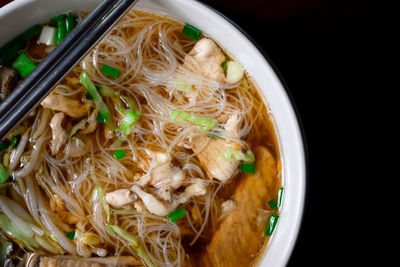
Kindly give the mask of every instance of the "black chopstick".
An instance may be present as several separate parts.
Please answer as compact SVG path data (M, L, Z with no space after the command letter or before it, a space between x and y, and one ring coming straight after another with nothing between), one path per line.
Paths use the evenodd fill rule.
M84 35L100 22L101 20L119 0L105 0L94 10L88 15L86 19L75 28L53 51L31 74L22 81L20 85L11 92L0 107L0 117L4 116L10 109L10 105L18 104L18 102L27 91L27 88L32 87L42 79L51 68L51 67L56 65L58 61L63 57L59 55L66 55L70 49L72 49L77 41L84 37Z
M7 97L4 100L0 105L0 140L7 136L10 131L34 108L39 104L41 100L47 96L55 86L97 43L112 27L138 0L106 0L99 6L60 43L46 59L42 61L36 69Z

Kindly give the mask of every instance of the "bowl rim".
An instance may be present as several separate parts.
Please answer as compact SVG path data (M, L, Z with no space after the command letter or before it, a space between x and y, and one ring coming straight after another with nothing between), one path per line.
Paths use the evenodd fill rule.
M308 157L304 126L301 121L298 109L296 105L293 97L283 77L273 62L267 54L256 41L239 26L225 15L204 3L193 0L167 0L164 2L178 2L187 5L208 10L221 18L236 29L245 39L247 39L260 54L266 65L271 68L272 74L276 76L280 86L283 90L284 97L288 100L287 108L291 111L291 119L297 131L296 139L299 151L298 156L300 156L299 163L302 167L302 171L299 175L301 179L301 192L297 192L297 197L300 203L297 207L296 214L294 215L296 220L292 226L290 239L284 248L285 255L276 262L279 266L283 266L287 264L298 240L300 229L302 225L304 216L305 204L307 200L308 182ZM44 2L47 0L16 0L0 8L0 21L4 15L19 9L23 9L29 4ZM275 236L280 224L279 222L277 228L268 243L268 245L257 258L256 263L263 265L264 260L270 249L271 243L274 243ZM273 122L278 140L279 150L283 150L282 145L279 141L280 132L276 121ZM269 98L265 96L261 87L257 85L266 105L269 106ZM84 3L82 8L87 8L87 3L99 2L99 0L91 0ZM158 2L159 6L164 1L156 0L149 0L149 2ZM5 40L6 41L11 40L12 37ZM258 80L254 79L256 85ZM212 36L210 38L216 38ZM140 3L145 1L140 1Z

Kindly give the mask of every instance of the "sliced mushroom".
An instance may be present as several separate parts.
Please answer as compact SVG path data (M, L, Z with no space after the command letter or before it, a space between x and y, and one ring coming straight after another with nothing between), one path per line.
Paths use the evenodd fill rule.
M12 68L7 67L3 66L0 66L0 99L4 99L13 88L15 87L17 79L17 72Z
M88 109L90 105L90 104L86 103L84 104L77 100L67 97L61 95L51 94L46 97L41 103L42 106L49 109L63 112L67 115L73 118L80 118L84 116L88 113Z
M63 112L60 112L55 114L52 118L50 122L50 126L52 130L52 131L51 154L54 155L59 152L61 148L65 143L68 139L68 135L66 131L62 127L62 123L65 116Z

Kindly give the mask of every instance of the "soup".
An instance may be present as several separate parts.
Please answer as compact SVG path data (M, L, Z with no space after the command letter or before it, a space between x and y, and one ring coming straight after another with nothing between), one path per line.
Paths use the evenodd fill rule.
M27 263L42 266L88 265L99 266L117 265L124 266L249 266L255 262L258 254L266 245L279 217L279 209L283 190L281 186L279 153L274 129L267 110L255 85L232 55L194 27L164 16L133 9L115 27L56 87L27 118L1 144L0 189L1 263L9 266ZM26 47L13 57L3 61L0 70L2 99L49 54L54 46L62 40L64 25L79 23L86 13L61 14L38 28L26 42ZM21 68L21 59L28 63L27 68Z

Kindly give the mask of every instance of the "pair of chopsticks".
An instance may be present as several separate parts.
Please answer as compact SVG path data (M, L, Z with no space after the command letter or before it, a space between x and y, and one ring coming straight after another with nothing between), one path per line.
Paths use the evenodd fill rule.
M49 94L56 85L114 26L122 16L126 14L130 9L138 0L105 0L85 18L37 67L34 71L19 84L0 104L0 140L6 138L11 131Z

